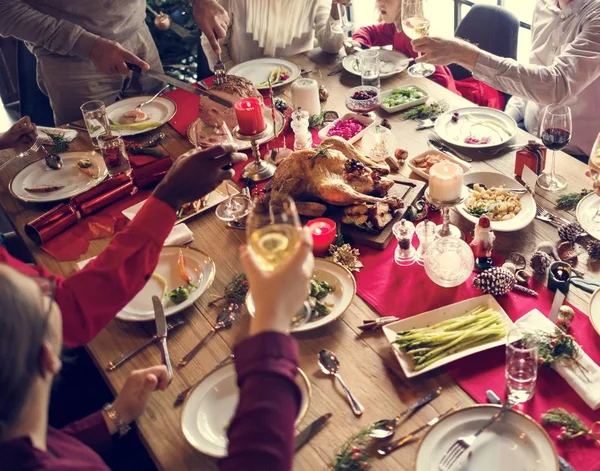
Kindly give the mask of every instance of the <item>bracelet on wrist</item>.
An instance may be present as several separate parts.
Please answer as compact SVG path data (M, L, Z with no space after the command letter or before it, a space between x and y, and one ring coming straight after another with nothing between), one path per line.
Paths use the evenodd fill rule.
M131 429L130 425L124 422L114 407L113 403L107 403L103 408L103 410L109 418L114 424L120 437L126 435Z

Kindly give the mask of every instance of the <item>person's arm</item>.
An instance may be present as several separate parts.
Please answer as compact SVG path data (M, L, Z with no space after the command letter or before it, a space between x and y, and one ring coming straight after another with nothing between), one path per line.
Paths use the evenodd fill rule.
M101 452L107 449L112 442L111 433L108 428L105 418L101 410L96 413L72 423L61 429L61 432L73 437L96 451Z
M392 24L379 23L379 24L359 28L352 34L352 39L357 41L363 45L369 47L377 46L381 47L394 44L395 26Z
M52 52L63 55L74 55L85 59L89 59L92 46L98 36L85 30L81 27L65 20L60 20L42 13L21 0L0 0L0 35L4 37L12 36L16 38L44 48Z
M56 301L61 308L63 318L64 344L70 348L83 345L89 341L109 323L113 318L143 287L150 278L156 266L161 248L172 228L176 219L175 210L164 202L151 196L136 216L124 229L116 234L107 248L80 271L64 279L57 279Z
M233 17L230 10L230 2L227 0L220 0L220 4L226 11L231 20L226 29L224 38L218 40L220 47L221 55L221 59L227 69L231 68L235 64L231 58L230 52L232 29L234 26L233 21ZM201 44L211 70L214 71L214 65L218 62L219 58L218 53L214 51L213 47L208 36L203 31L201 38Z
M346 38L345 33L341 31L333 31L332 27L341 20L332 18L330 14L332 6L332 2L329 0L319 0L316 9L314 24L315 36L322 50L326 52L334 54L338 53L343 46L344 41Z
M297 373L298 355L296 342L288 335L276 332L262 332L245 340L235 347L235 361L240 391L240 400L235 416L228 429L229 446L228 456L219 463L219 471L240 471L291 470L294 452L294 425L298 412L301 398L300 391L294 379Z

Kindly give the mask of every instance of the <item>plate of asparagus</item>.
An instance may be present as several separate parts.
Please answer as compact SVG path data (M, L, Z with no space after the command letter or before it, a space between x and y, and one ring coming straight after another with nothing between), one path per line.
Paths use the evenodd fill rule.
M408 378L420 375L464 357L505 344L507 332L515 325L492 295L484 295L430 311L384 326L383 330L404 372Z

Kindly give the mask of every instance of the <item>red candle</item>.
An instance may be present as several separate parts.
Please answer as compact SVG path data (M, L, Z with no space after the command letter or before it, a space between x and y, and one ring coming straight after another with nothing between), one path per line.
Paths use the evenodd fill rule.
M327 255L330 245L334 243L337 234L335 221L327 218L318 218L308 221L307 226L309 228L312 235L313 243L313 253L318 256Z
M262 106L257 98L246 98L235 103L234 107L237 119L240 134L251 136L263 132L266 126L263 115Z

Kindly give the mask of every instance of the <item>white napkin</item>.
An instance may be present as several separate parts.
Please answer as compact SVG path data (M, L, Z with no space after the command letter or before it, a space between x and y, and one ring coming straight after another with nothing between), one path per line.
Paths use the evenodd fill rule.
M600 408L600 368L581 348L581 354L579 360L580 365L586 370L584 376L581 370L577 365L566 366L557 361L552 368L567 381L567 382L587 404L590 407L594 410ZM539 330L550 333L555 332L556 325L539 311L539 310L534 309L517 321L515 324L520 327L526 327Z
M54 134L58 134L63 136L67 142L73 141L77 136L77 131L73 129L56 128L37 126L38 135L41 139L43 144L51 145L53 142L51 138L47 133Z
M194 238L193 233L186 224L181 223L181 224L174 226L172 230L165 240L164 245L182 245L187 244L193 242ZM78 269L80 270L87 265L87 264L96 257L93 257L79 262L77 264Z

